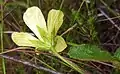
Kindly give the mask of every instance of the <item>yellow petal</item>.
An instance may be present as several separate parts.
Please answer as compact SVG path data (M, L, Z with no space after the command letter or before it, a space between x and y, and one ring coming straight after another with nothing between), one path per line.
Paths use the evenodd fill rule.
M38 7L35 6L28 8L24 14L23 17L23 19L26 24L34 33L42 42L43 40L38 30L37 26L41 28L46 32L47 32L46 23L43 15L41 11Z
M54 37L57 33L57 32L61 26L63 22L63 17L64 15L62 11L53 9L49 11L48 17L47 21L48 31L51 36L52 33Z
M35 38L35 37L28 33L20 32L15 32L13 33L12 34L12 40L19 46L27 46L36 47L35 44L34 44L29 40L39 40Z
M67 46L66 42L65 41L61 36L57 36L55 39L56 43L55 50L58 52L62 52Z

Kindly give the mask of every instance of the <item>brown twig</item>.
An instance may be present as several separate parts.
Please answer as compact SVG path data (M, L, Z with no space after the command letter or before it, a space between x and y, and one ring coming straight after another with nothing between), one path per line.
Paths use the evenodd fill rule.
M115 27L120 31L120 27L111 19L110 18L101 8L98 8L99 11L110 21L113 25Z
M60 35L62 36L70 31L75 27L78 25L76 24L73 25L73 26L69 28L63 33Z
M0 57L2 57L16 62L22 63L22 64L30 66L40 70L43 70L49 72L53 74L62 74L64 73L57 72L47 68L40 66L34 64L24 60L20 60L10 56L4 55L0 55Z
M1 54L3 54L14 51L21 49L28 49L28 47L20 47L16 48L6 51L0 53ZM30 47L29 49L31 49Z

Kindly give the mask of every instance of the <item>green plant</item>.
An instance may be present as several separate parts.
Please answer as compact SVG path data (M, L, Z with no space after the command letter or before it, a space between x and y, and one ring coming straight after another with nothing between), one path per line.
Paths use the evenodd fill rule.
M4 45L3 37L3 33L4 21L3 19L4 15L4 6L3 8L4 4L4 1L2 0L0 2L1 7L0 5L0 52L4 52L4 47L3 43ZM0 61L1 59L0 65L3 65L2 66L2 68L0 68L4 71L1 71L1 73L6 74L6 71L5 62L4 58L1 58ZM1 63L2 63L2 64L1 64Z
M57 32L62 24L63 20L64 13L63 15L62 11L53 9L48 13L47 25L46 27L46 23L43 15L41 11L38 7L33 6L33 7L28 8L24 14L23 17L24 21L29 28L30 28L37 37L36 39L35 37L28 33L22 32L18 33L20 32L14 32L12 35L12 40L19 46L24 46L35 47L37 50L50 51L56 56L62 60L76 70L81 73L83 73L83 71L75 64L59 55L58 52L62 52L67 46L65 41L64 40L61 36L57 36Z
M90 44L83 44L76 46L72 46L69 51L68 54L71 58L76 59L82 60L85 61L92 61L101 63L105 62L109 62L113 64L113 65L103 63L106 65L111 66L115 68L120 69L120 64L119 66L120 62L120 48L118 48L116 52L115 52L113 56L108 52L106 51L101 50L101 48L96 45Z
M82 44L78 46L75 46L71 47L69 53L68 51L68 55L72 58L78 59L86 61L100 61L109 62L113 60L114 60L114 59L111 54L106 51L101 50L97 45L89 44Z

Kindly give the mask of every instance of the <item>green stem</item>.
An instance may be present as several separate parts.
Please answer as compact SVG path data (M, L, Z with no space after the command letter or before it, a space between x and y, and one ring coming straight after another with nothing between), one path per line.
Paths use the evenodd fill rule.
M1 40L0 38L1 42L1 52L5 51L2 49L4 49L3 44L3 27L4 23L3 19L4 15L3 17L4 9L3 8L4 2L2 0L1 9L1 19L2 17L1 24L1 29L0 33L1 31L0 36ZM4 58L2 58L2 62L3 74L6 74L5 62Z
M53 47L52 50L53 54L66 63L74 69L79 72L79 73L84 74L84 71L81 69L74 63L66 59L57 53Z

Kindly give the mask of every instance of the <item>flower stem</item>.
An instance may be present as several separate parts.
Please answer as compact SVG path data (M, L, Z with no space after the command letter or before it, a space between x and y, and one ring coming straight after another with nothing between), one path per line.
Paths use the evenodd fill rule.
M53 47L52 50L53 54L66 63L74 69L79 72L79 73L84 74L84 71L81 69L74 63L66 59L57 53Z

